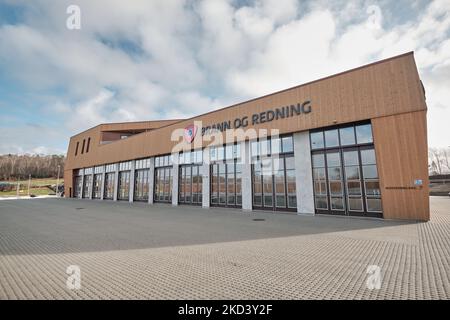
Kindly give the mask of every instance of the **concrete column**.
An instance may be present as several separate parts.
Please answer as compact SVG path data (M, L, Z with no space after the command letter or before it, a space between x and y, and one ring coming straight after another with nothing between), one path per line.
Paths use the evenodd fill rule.
M178 203L178 196L179 190L178 190L179 170L179 165L178 163L179 155L178 153L174 153L173 165L172 174L173 175L172 180L172 205L177 207Z
M106 174L105 169L106 171L106 167L107 166L103 165L102 176L102 184L100 190L101 193L100 198L102 201L104 198L104 192L105 186Z
M297 212L303 214L315 214L314 205L313 184L312 171L311 156L309 135L309 131L295 133L293 136L294 144L294 154L295 164L296 182Z
M241 144L241 151L243 151L242 158L243 163L242 168L242 210L252 211L252 185L251 166L250 141L246 141Z
M151 158L150 159L149 178L149 182L148 180L149 186L148 203L151 204L155 203L154 202L154 196L153 198L154 192L154 185L155 167L155 158L153 157Z
M129 202L133 202L134 200L134 195L135 177L135 160L132 160L131 163L130 178L129 195Z
M84 188L84 169L85 168L81 169L82 174L81 177L81 190L79 196L78 194L78 198L82 199L83 198Z
M113 201L117 201L118 197L118 193L119 171L119 163L115 164L115 171L114 184L114 188Z
M210 206L210 175L209 154L209 149L207 148L203 150L203 163L200 169L202 177L202 207L205 208L209 208Z

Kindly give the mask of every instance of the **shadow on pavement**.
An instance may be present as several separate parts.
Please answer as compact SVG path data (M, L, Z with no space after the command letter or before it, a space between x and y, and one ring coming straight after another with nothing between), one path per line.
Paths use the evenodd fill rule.
M49 254L153 248L237 241L320 234L345 231L380 228L414 224L413 222L389 221L369 219L322 216L298 216L294 214L286 214L263 212L244 213L240 210L217 208L204 209L192 206L173 207L168 204L155 204L118 202L71 199L36 199L32 200L0 201L0 255L37 254Z

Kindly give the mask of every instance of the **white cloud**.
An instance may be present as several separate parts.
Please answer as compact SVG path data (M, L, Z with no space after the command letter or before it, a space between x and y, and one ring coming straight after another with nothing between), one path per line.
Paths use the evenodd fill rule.
M39 105L47 103L45 112L53 111L64 120L56 139L68 140L66 126L72 134L102 122L153 119L190 116L322 77L380 59L415 49L418 68L427 91L427 101L429 108L429 140L431 146L447 146L449 133L445 119L450 118L449 94L450 80L450 0L434 0L412 18L401 24L391 24L389 18L397 12L386 13L390 8L388 2L380 2L377 7L366 1L355 1L343 3L322 1L304 2L293 0L255 0L237 8L238 2L231 0L187 1L183 0L157 1L78 1L82 14L82 31L69 31L65 28L66 8L71 1L36 0L32 2L20 0L8 3L27 7L23 22L14 25L0 24L0 68L27 90L42 98ZM15 143L0 142L0 151L19 150L12 145L25 144L28 151L43 146L40 139L29 136L30 143L21 138ZM0 106L9 102L0 96Z

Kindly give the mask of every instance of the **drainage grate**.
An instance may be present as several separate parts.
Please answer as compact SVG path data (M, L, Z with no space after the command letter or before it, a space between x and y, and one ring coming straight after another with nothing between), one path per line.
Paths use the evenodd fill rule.
M78 208L74 208L77 210L81 210L86 208L80 208L82 207Z
M260 218L257 218L253 219L253 221L265 221L265 219Z

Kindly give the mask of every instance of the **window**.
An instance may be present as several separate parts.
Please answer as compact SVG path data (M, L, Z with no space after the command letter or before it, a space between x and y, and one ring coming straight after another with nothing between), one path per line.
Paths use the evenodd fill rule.
M340 137L340 141L342 146L349 145L354 145L355 143L355 136L354 127L352 126L350 127L340 128L339 131Z
M134 196L134 200L139 201L146 201L148 200L149 190L148 178L149 174L149 170L147 169L140 169L135 171L134 193L133 196Z
M314 154L312 157L313 166L316 167L324 167L325 165L324 154Z
M164 155L166 156L161 156L155 157L155 167L161 167L168 166L172 166L173 160L173 156L171 155ZM180 157L182 154L183 153L180 153Z
M283 155L276 157L266 157L256 161L253 165L252 177L253 189L253 206L257 208L265 208L273 210L279 209L284 210L290 209L295 210L297 206L296 196L295 163L293 155ZM290 150L289 146L286 150Z
M373 144L371 123L358 123L310 132L310 138L312 154L313 174L315 201L317 213L337 213L353 215L366 215L372 212L381 213L381 202L380 189L374 147L368 144ZM333 149L331 150L318 150L320 149Z
M362 150L361 153L361 160L363 164L375 164L376 162L375 157L375 153L374 149L369 149L365 150Z
M282 152L285 153L289 153L294 151L293 148L293 141L292 136L287 136L282 138Z
M314 149L320 149L324 148L324 141L323 132L321 131L319 132L314 132L310 134L311 140L311 148Z
M131 161L126 161L128 162L123 162L119 163L119 171L127 171L131 170Z
M83 139L82 147L81 154L84 154L85 146L85 139Z
M200 167L200 165L196 164L187 164L179 167L179 190L178 197L180 203L185 204L191 204L200 205L202 202L202 177Z
M340 146L343 147L373 143L372 131L370 122L365 124L351 125L347 125L336 128L318 131L317 130L310 133L311 150L316 150L326 148L335 148Z
M104 198L105 199L113 200L114 190L114 185L115 173L113 172L107 172L105 176Z
M90 152L89 151L91 138L89 136L86 149L86 153Z
M172 201L172 179L173 181L172 172L172 167L160 167L155 169L154 190L154 194L153 194L155 202L164 202L168 203Z
M101 174L96 174L94 175L93 186L93 198L96 199L100 199L101 195L101 188L103 181L103 175Z
M129 200L130 184L130 171L123 171L119 173L118 182L118 200Z
M372 133L371 124L363 124L365 125L360 125L356 126L356 134L357 142L358 144L371 143L373 142Z
M273 154L287 153L291 153L294 151L293 140L292 134L288 136L280 137L273 136L275 137L264 138L266 137L262 138L256 141L251 141L251 155L253 158L258 156L261 157L269 156Z
M79 144L79 142L76 143L75 156L79 155L78 154Z
M338 130L336 129L332 129L334 130L329 130L325 131L325 144L327 148L335 147L339 146L339 141Z
M272 138L271 141L271 146L272 154L277 154L281 153L281 139L279 138Z

